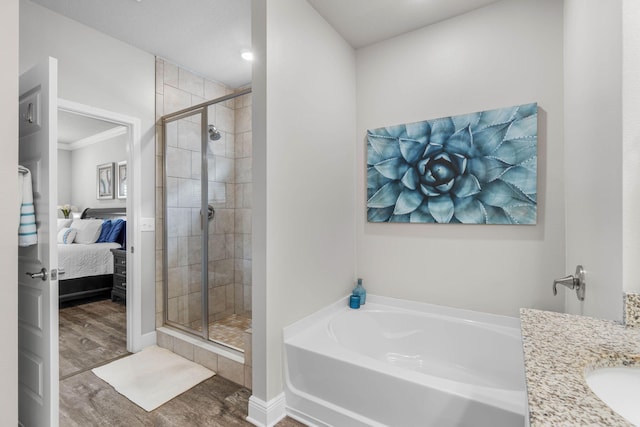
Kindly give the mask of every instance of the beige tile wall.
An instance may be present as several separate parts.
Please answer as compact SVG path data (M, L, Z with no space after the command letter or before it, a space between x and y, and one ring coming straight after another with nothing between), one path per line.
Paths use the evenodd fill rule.
M208 141L208 201L216 209L215 219L210 223L208 244L209 258L209 321L215 320L233 313L251 312L251 146L251 94L208 107L209 121L222 133L218 141ZM168 314L170 319L186 325L200 327L200 273L201 239L199 214L200 186L200 115L173 122L167 128L167 223L168 235L167 248L163 248L162 233L156 233L156 326L163 326L162 274L163 251L167 249L169 287ZM233 92L221 84L205 79L158 57L156 61L156 102L157 134L156 153L156 230L163 230L163 163L162 130L158 120L164 115Z

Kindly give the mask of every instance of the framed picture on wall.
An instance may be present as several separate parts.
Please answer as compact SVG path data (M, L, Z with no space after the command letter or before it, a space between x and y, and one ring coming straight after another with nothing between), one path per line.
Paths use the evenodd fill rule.
M101 164L97 166L97 199L101 200L114 198L114 163L109 163Z
M126 199L127 195L127 161L122 161L117 163L117 183L116 187L117 193L117 199Z

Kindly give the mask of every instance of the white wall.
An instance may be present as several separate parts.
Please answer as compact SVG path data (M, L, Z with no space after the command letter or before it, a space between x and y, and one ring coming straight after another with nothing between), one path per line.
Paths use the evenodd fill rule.
M58 205L72 204L72 174L71 155L71 151L58 149ZM62 213L58 211L58 216L61 217Z
M98 201L96 193L96 169L97 165L111 162L115 163L114 171L117 170L117 162L127 160L127 135L122 135L117 137L78 149L72 150L58 150L58 205L71 204L77 208L77 212L82 212L86 207L99 208L125 206L127 200L117 198Z
M455 18L357 50L357 227L358 271L370 293L516 316L520 307L532 307L561 311L563 306L562 296L552 297L552 279L565 274L564 217L562 54L562 2L555 0L523 0L498 2ZM383 224L366 222L366 130L380 127L522 104L538 101L538 224L534 226L493 226L418 224Z
M126 160L127 156L127 146L128 136L125 134L103 142L71 151L72 189L72 204L79 208L80 212L88 207L96 208L115 207L120 207L125 206L126 200L117 198L104 200L97 200L96 175L96 169L97 165L111 162L115 163L114 174L114 183L117 175L117 162ZM114 196L117 197L117 193L114 190Z
M136 212L138 217L154 217L155 211L155 60L154 56L117 40L79 23L52 12L27 0L20 2L20 70L25 71L47 55L58 59L59 69L59 96L64 99L139 118L141 122L142 145L142 181L139 187L129 189L129 191L140 191L142 198L142 212ZM142 233L142 241L135 247L142 252L142 301L143 307L142 332L146 333L155 330L155 240L153 232Z
M2 383L0 390L0 425L13 426L18 425L18 405L17 388L18 380L17 335L18 331L17 258L17 237L18 219L17 188L18 184L16 166L18 162L18 42L18 30L19 0L5 0L0 3L0 52L2 52L2 65L0 69L0 142L2 153L0 157L0 179L3 184L0 188L0 197L8 203L7 208L0 210L0 233L3 237L0 241L0 266L3 272L3 281L5 285L0 303L0 332L3 344L0 353L0 376Z
M640 3L636 0L623 0L622 19L622 38L622 86L623 110L622 114L623 152L623 290L627 292L640 292L640 278L637 272L637 264L640 259L640 201L640 25Z
M565 93L565 145L566 207L567 271L572 272L577 264L582 264L588 274L585 301L579 304L574 292L566 292L566 307L569 312L618 320L622 320L622 202L622 44L622 1L566 0L564 4Z
M254 395L264 400L271 399L282 391L282 328L336 300L351 290L355 277L354 195L355 135L355 58L353 50L307 2L296 0L270 0L264 5L253 5L253 37L258 53L253 82L254 96L253 124L254 146L254 216L253 325L261 332L265 327L266 343L254 340Z

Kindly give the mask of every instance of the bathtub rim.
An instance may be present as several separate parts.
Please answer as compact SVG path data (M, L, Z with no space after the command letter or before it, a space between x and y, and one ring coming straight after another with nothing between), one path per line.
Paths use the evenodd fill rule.
M373 303L392 307L400 310L426 312L478 322L482 322L491 323L503 327L520 329L520 321L519 317L515 317L440 305L376 295L368 294L367 301ZM292 339L303 331L307 329L320 320L337 313L348 306L349 298L351 294L347 294L335 302L283 328L283 342Z

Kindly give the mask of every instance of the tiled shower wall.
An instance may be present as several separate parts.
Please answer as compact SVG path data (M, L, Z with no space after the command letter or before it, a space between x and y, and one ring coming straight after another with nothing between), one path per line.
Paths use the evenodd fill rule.
M215 207L215 217L209 227L209 320L213 321L233 313L250 313L251 308L251 94L240 97L208 108L209 122L217 127L222 136L218 141L209 141L207 152L209 167L208 203ZM197 328L201 325L200 254L200 129L199 115L171 123L167 128L167 223L168 237L167 248L163 247L162 232L156 232L156 326L163 324L162 271L164 249L168 256L169 295L168 314L170 319ZM218 83L205 79L159 58L156 61L156 136L156 230L163 231L163 165L162 131L159 120L162 116L230 93L231 90Z

